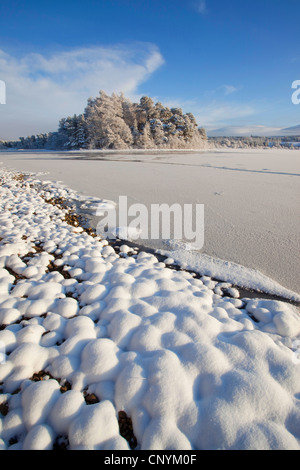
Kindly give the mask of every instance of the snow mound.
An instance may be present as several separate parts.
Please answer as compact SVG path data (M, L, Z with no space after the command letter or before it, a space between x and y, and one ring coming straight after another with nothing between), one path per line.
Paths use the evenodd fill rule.
M0 380L1 384L0 409L0 447L10 449L52 449L61 444L72 450L129 450L134 441L136 450L254 449L300 449L300 403L298 346L300 342L300 318L297 309L283 301L241 298L229 282L217 282L208 275L200 277L185 271L172 269L150 253L131 254L124 244L119 252L97 237L91 237L85 231L77 232L65 220L65 212L42 198L77 197L71 191L51 183L34 182L31 175L21 183L13 173L1 168L0 204L2 209L0 235L0 285L1 289L0 308ZM128 418L124 418L135 440L122 431L120 412ZM28 267L37 267L28 277Z

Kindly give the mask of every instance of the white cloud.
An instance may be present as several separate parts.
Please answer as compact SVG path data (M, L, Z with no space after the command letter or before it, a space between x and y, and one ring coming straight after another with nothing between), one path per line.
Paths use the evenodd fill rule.
M83 112L88 97L97 95L102 88L108 93L123 91L129 98L137 95L139 85L144 82L164 63L164 59L156 46L148 43L136 43L132 45L120 45L104 47L92 47L80 48L68 51L55 53L50 56L34 53L25 55L21 60L0 50L0 79L5 80L7 91L6 105L0 106L0 138L16 138L20 135L25 135L48 131L56 129L60 118L70 114Z

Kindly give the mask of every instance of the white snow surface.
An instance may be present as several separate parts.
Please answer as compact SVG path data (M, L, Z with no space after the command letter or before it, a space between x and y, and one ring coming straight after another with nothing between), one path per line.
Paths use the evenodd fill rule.
M118 423L118 411L124 411L131 418L138 450L265 449L300 449L300 363L299 359L300 319L297 309L289 303L273 300L242 298L229 282L218 282L207 276L198 277L188 271L171 269L172 258L163 263L150 253L134 250L124 244L119 251L108 245L107 241L91 237L79 227L69 226L64 219L66 211L46 202L45 198L76 199L76 194L69 189L50 182L43 182L34 175L28 175L22 180L13 171L0 169L0 354L0 449L52 449L56 442L64 441L70 450L130 450L129 443L121 436ZM90 404L85 400L87 394L94 394L99 402ZM34 381L34 374L40 373L42 380ZM61 388L67 384L72 385L66 391Z
M183 268L207 275L215 278L220 279L244 288L266 293L271 295L288 299L298 302L300 302L300 295L282 286L282 285L255 269L249 268L233 262L222 260L191 250L187 243L169 240L165 244L172 247L172 251L161 249L156 250L157 253L166 256L172 256L173 264L177 264Z

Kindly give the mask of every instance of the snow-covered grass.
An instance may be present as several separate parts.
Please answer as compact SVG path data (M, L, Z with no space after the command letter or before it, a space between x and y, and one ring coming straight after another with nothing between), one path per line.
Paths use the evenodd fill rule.
M296 308L287 303L271 300L239 298L239 292L229 284L170 267L171 259L162 264L153 254L123 246L118 250L105 241L90 235L80 227L64 205L64 201L77 199L75 192L50 182L42 182L34 175L20 175L2 168L0 174L1 221L0 236L0 343L3 355L0 367L1 399L0 441L3 449L51 449L55 448L125 450L132 448L144 450L251 449L300 449L300 396L298 347L300 342L300 319Z

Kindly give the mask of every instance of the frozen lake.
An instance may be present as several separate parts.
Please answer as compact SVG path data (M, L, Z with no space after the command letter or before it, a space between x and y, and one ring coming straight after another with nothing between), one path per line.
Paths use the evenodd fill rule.
M127 195L129 204L142 203L148 207L152 204L205 204L205 238L202 253L218 259L228 261L257 270L293 292L300 293L300 253L299 249L300 233L300 152L287 150L242 150L238 149L206 152L176 153L167 152L143 153L118 153L88 152L64 153L0 152L0 161L5 167L23 171L48 173L44 179L60 181L82 194L110 200L117 202L120 195ZM161 247L160 242L148 241L149 246Z

